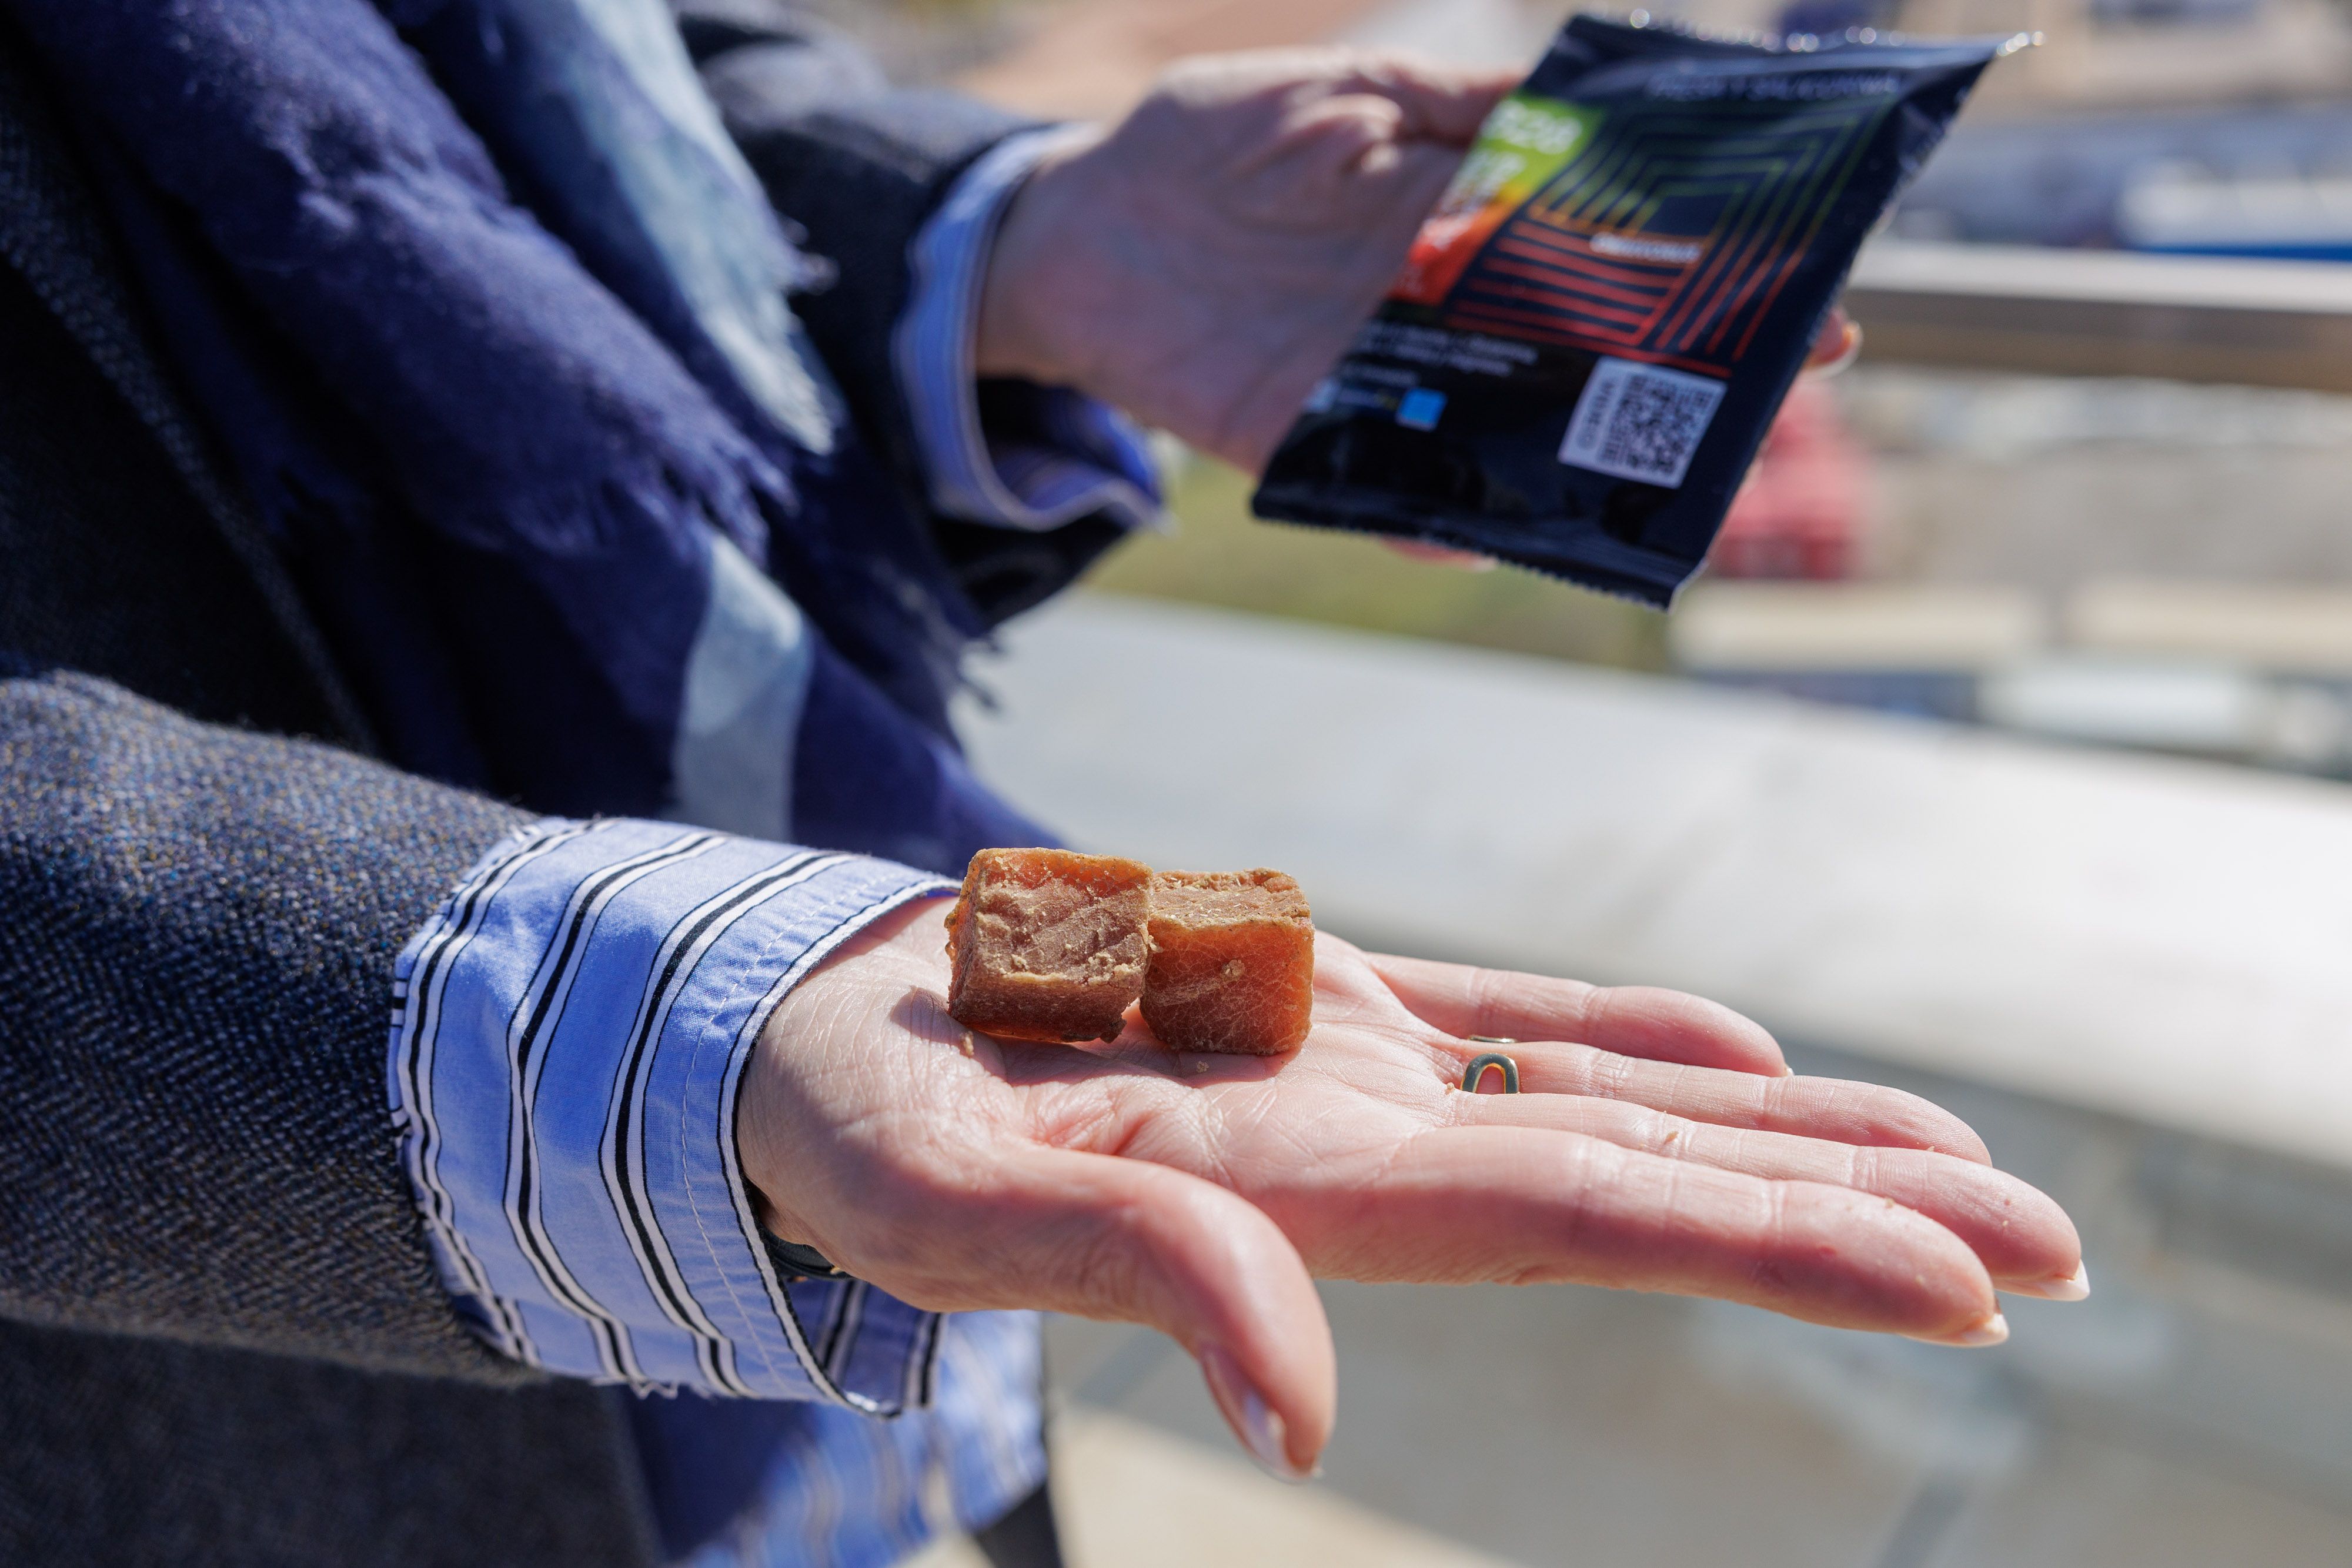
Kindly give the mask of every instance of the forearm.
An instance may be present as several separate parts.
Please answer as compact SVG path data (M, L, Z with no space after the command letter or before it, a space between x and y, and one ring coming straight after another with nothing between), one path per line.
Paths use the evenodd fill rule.
M83 676L0 683L0 1194L12 1218L0 1240L0 1312L30 1322L235 1345L437 1375L498 1379L517 1375L465 1332L438 1283L394 1149L384 1098L384 1030L394 955L477 855L520 820L516 812L325 748L199 725Z
M835 947L904 903L946 890L940 880L891 862L645 821L546 818L487 853L400 956L391 1069L404 1158L424 1209L443 1281L466 1320L504 1355L559 1375L742 1397L830 1401L887 1413L925 1398L935 1320L857 1284L800 1280L772 1259L737 1152L737 1092L754 1040L770 1012Z

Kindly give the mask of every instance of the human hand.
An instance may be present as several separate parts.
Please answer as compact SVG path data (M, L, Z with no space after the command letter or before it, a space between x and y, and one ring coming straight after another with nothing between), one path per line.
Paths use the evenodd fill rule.
M1451 68L1403 57L1337 48L1213 56L1179 64L1116 129L1046 161L1016 197L997 238L981 305L976 351L979 373L1073 386L1253 474L1260 473L1316 382L1329 371L1391 283L1412 239L1496 102L1517 82L1518 73ZM1850 356L1851 324L1839 313L1824 328L1812 356L1818 365Z
M1042 1046L971 1034L945 1013L944 903L934 902L879 921L792 992L767 1025L741 1090L738 1146L769 1227L910 1303L940 1311L1033 1306L1157 1326L1194 1354L1236 1435L1275 1469L1305 1474L1328 1438L1335 1396L1333 1350L1311 1277L1460 1282L1570 1281L1742 1301L1815 1322L1970 1345L2005 1335L1995 1290L2065 1298L2082 1295L2078 1238L2054 1202L1996 1169L1965 1124L1916 1097L1876 1086L1791 1077L1769 1034L1725 1008L1675 992L1622 989L1365 954L1328 934L1318 937L1314 1031L1296 1053L1274 1060L1169 1053L1137 1021L1111 1046ZM1513 1038L1524 1093L1502 1097L1459 1091L1475 1034Z

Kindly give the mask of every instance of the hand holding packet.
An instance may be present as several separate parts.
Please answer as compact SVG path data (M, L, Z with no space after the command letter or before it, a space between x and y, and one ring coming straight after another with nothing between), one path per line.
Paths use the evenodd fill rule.
M1252 504L1261 517L1392 536L1489 555L1664 609L1701 561L1865 235L1934 148L1987 63L2028 40L1879 41L1872 34L1758 45L1578 16L1566 25L1531 78L1498 105L1417 240L1387 298L1308 403L1270 464Z

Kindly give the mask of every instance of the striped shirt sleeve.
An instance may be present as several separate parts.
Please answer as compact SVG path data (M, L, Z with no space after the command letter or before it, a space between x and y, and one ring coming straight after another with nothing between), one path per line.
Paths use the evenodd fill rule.
M649 821L542 820L497 845L408 944L397 961L388 1069L394 1127L440 1271L462 1315L500 1353L554 1373L648 1390L684 1387L717 1396L816 1400L886 1415L929 1403L940 1321L859 1281L780 1276L758 1227L733 1138L737 1088L761 1027L784 994L841 942L886 911L952 887L904 866Z
M993 148L961 176L912 245L913 291L893 342L898 383L910 413L932 504L946 516L1002 528L1043 532L1090 516L1107 516L1129 528L1156 526L1162 517L1159 471L1142 431L1111 407L1067 389L1013 382L979 382L975 374L974 344L981 295L997 228L1014 194L1040 161L1082 130L1060 126L1018 134Z

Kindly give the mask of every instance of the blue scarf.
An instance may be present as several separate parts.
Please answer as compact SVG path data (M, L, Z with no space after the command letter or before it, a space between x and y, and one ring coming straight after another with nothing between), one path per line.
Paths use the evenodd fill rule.
M552 811L652 813L676 802L677 740L712 673L782 652L802 683L784 721L721 687L718 699L791 774L791 836L954 872L982 845L1049 841L979 787L938 730L956 650L975 631L971 609L924 559L920 527L862 455L786 298L824 269L794 250L703 99L661 0L0 0L22 22L79 120L85 150L168 344L402 764ZM627 1405L663 1542L679 1559L737 1528L755 1497L787 1540L795 1520L839 1542L916 1525L877 1504L868 1519L813 1511L845 1465L903 1503L933 1455L987 1450L978 1433L1004 1419L983 1385L883 1428L819 1406L648 1400ZM761 643L796 614L759 572L763 565L822 631L793 653ZM713 605L748 600L733 648L704 662Z
M180 361L407 765L551 810L652 812L674 802L673 752L687 700L688 664L723 554L779 579L822 632L806 709L878 756L833 794L856 821L802 838L950 861L977 835L1035 834L972 785L940 738L960 650L981 628L910 517L860 449L787 301L825 271L794 248L705 97L660 0L3 0L16 14L85 120L104 189Z
M408 501L433 525L470 542L569 556L703 517L749 548L765 536L764 509L790 502L789 480L646 325L510 195L488 152L384 17L363 0L19 0L18 14L155 186L195 214L205 239L379 444ZM410 22L467 11L496 37L502 5L406 6Z

